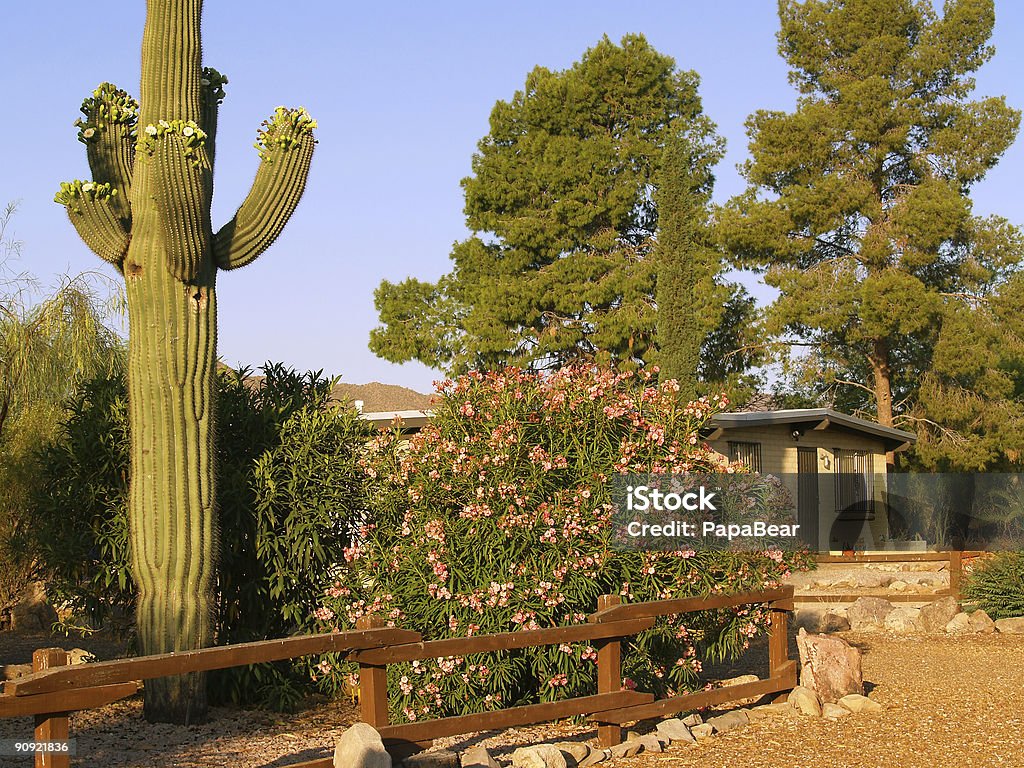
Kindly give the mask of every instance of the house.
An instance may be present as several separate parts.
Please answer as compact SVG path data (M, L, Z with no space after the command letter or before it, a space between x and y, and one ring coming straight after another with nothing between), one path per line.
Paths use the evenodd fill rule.
M907 450L917 439L914 434L826 408L726 412L714 416L703 438L711 449L731 461L740 461L752 470L777 476L790 492L804 542L817 551L883 549L891 535L887 499L887 453ZM399 417L405 430L413 433L429 421L431 411L415 407L381 411L362 411L362 417L385 429Z
M755 471L779 476L794 500L804 542L818 551L882 549L890 535L888 512L885 502L887 494L887 453L907 450L917 438L913 434L826 408L721 413L714 417L705 441L713 450L732 461L740 461Z

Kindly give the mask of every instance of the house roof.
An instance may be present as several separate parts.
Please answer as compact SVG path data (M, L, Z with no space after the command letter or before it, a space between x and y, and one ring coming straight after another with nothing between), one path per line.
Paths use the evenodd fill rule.
M809 430L819 431L831 428L837 428L869 435L883 442L887 450L900 451L909 448L916 440L916 434L878 424L868 420L842 413L830 408L760 411L720 413L711 419L712 430L705 439L714 440L723 437L729 429L766 426L791 425L802 432ZM431 410L417 409L372 411L364 407L361 417L382 428L390 426L396 418L401 419L404 427L412 429L424 426L432 416Z
M411 416L413 412L421 414L432 406L432 397L402 386L374 382L360 385L340 382L332 389L331 398L339 402L362 403L361 410L364 414L377 413L407 413Z
M717 439L724 435L726 430L740 428L783 425L790 425L802 431L811 430L818 431L831 428L837 428L869 435L881 440L888 450L897 451L908 449L917 439L913 433L886 426L864 419L839 412L831 408L813 408L764 411L722 413L713 417L711 423L714 430L707 439Z

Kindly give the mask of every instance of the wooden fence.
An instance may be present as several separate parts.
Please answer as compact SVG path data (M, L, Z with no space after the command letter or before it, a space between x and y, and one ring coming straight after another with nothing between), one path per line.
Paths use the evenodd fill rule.
M950 595L960 599L964 560L984 555L984 552L951 550L934 552L891 552L872 554L830 555L818 555L815 559L818 564L839 563L855 564L868 563L948 562L949 588L934 593L924 594L906 593L886 594L884 598L892 602L928 602ZM863 592L848 594L799 594L794 596L794 601L800 603L831 602L852 602L864 596Z
M135 694L146 679L281 660L319 653L337 653L359 664L361 719L377 728L392 754L405 755L429 747L433 738L533 724L582 715L597 725L599 743L607 747L622 742L622 724L788 690L796 685L796 663L788 658L787 612L793 610L793 587L785 587L761 592L625 604L617 595L604 595L586 624L424 642L418 632L386 627L378 617L366 617L354 631L296 637L160 655L70 666L62 649L41 649L34 654L34 673L6 683L0 699L0 717L34 716L36 742L66 742L70 735L68 712L99 707ZM595 695L428 721L391 725L388 717L387 664L582 641L593 643L597 650L598 690ZM659 700L651 694L622 689L621 641L653 626L657 617L766 603L770 611L768 677L758 681ZM68 768L71 758L65 753L36 754L36 768ZM297 763L291 768L331 768L332 758Z

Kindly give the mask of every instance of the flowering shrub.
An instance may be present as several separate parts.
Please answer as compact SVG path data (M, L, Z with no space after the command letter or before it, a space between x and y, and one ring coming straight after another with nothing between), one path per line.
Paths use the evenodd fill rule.
M668 552L615 551L612 547L612 478L619 473L739 472L700 442L699 431L725 402L723 396L680 404L674 380L656 386L651 373L569 367L546 377L513 369L491 374L471 374L441 384L434 419L408 441L395 431L377 437L363 463L371 482L371 515L357 543L345 551L346 568L326 593L316 616L324 629L350 628L365 614L379 614L388 624L419 631L427 640L583 623L603 593L619 594L625 602L762 589L777 585L793 566L793 557L779 552L682 551ZM595 693L597 650L586 642L389 665L390 700L396 719L415 720ZM624 645L624 685L669 694L698 686L702 660L738 654L767 623L763 609L745 608L671 617ZM311 671L327 690L354 684L353 670L327 655Z

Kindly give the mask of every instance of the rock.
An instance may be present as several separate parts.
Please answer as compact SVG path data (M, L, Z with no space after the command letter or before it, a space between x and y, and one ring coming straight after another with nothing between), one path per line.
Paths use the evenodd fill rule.
M731 687L759 681L759 676L752 674L748 674L726 679L720 682L723 687ZM731 703L737 706L745 706L755 703L763 697L761 695L736 699Z
M337 741L334 756L334 768L392 768L392 761L390 756L384 748L381 736L373 727L365 723L356 723L345 731Z
M807 715L820 717L822 712L818 698L814 691L809 688L802 686L797 686L789 695L787 700L793 709Z
M724 733L747 724L750 721L745 710L733 710L707 720L707 723L713 726L716 732Z
M403 768L459 768L460 764L459 757L457 753L447 750L436 750L438 751L422 752L418 753L406 758L402 762Z
M797 643L801 665L800 685L814 693L821 702L835 703L842 697L851 693L864 693L860 650L852 646L841 638L827 635L811 635L800 629L797 636ZM820 706L816 714L820 714Z
M987 634L995 632L995 623L984 610L976 610L970 615L969 619L971 630L976 633L983 633Z
M854 713L871 712L881 711L881 705L865 696L857 694L850 694L839 700L838 704Z
M692 728L691 732L694 737L699 740L709 738L713 735L715 731L714 726L708 723L702 723Z
M850 574L846 580L852 587L861 588L878 588L883 586L885 581L884 577L877 573L868 571L864 571Z
M571 757L574 763L577 764L586 759L593 749L587 744L582 742L561 742L555 745L562 753Z
M631 757L643 751L643 745L639 740L635 739L626 741L618 745L611 747L609 751L612 758Z
M852 630L859 631L879 629L884 627L885 618L894 610L894 606L887 600L875 597L861 597L848 610L848 617Z
M885 628L890 631L902 634L908 634L917 633L923 631L923 625L920 618L920 609L903 606L895 609L885 618Z
M943 631L947 625L959 611L959 604L953 596L946 596L927 605L921 609L920 618L925 631L931 633Z
M1024 634L1024 617L1015 617L1011 618L1006 618L995 620L994 625L996 631L1006 634Z
M568 768L568 763L558 748L549 744L542 744L534 746L519 748L512 753L512 768Z
M664 743L654 734L648 734L643 736L638 740L643 747L643 751L646 752L659 753L663 751L666 742Z
M704 722L702 716L697 713L691 713L682 718L683 724L691 728Z
M591 752L589 756L579 763L579 768L589 768L589 766L595 765L609 759L610 755L607 750L597 749Z
M89 651L79 648L74 648L67 652L67 663L71 665L90 663L97 661L97 657Z
M847 716L851 713L847 708L835 703L825 703L822 708L822 716L829 719L838 719Z
M970 618L966 613L960 612L953 617L945 626L945 631L950 634L965 634L974 632L970 624Z
M657 734L670 740L670 742L687 742L692 744L695 740L686 724L681 720L677 718L671 718L658 723L656 730Z
M846 631L851 630L851 625L847 616L838 613L832 610L828 610L822 616L819 622L818 628L818 632L824 634Z
M493 758L485 747L479 746L475 746L464 752L461 758L461 764L462 768L500 768L499 763Z

